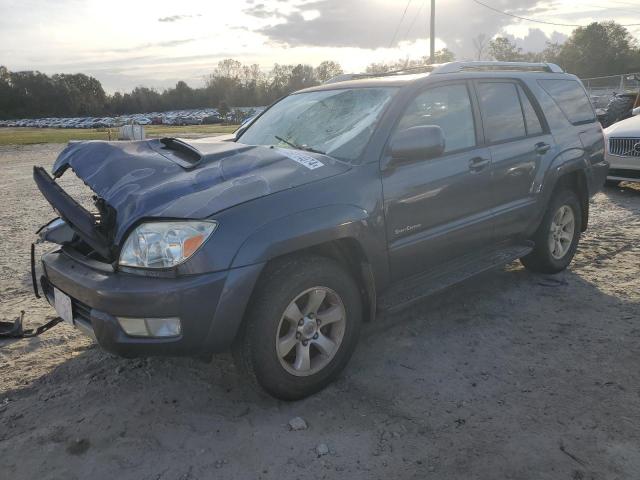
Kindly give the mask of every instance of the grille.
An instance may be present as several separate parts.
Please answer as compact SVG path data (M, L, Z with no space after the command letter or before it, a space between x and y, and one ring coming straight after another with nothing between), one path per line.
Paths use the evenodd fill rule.
M627 156L640 157L640 137L636 138L609 138L609 150L611 154L622 156Z

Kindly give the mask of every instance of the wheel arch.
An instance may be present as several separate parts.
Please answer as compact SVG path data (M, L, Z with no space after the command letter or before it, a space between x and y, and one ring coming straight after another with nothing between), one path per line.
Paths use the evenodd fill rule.
M268 273L270 266L286 257L304 255L315 255L332 259L341 264L356 281L362 296L364 320L370 320L376 316L376 291L383 276L386 258L371 226L367 211L351 205L333 205L302 212L276 220L256 231L242 244L232 262L233 268L250 264L266 263L256 284L256 288Z
M586 175L582 169L576 169L559 175L552 192L552 196L557 192L563 189L569 189L575 192L579 199L581 207L581 231L585 232L588 226L589 212L589 193Z

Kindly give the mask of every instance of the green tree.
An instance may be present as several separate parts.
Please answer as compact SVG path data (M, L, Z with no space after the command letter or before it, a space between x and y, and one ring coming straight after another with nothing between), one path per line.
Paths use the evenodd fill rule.
M341 66L337 63L333 61L323 61L316 67L315 72L316 77L319 82L324 82L336 76L343 74L344 72Z
M446 63L451 62L455 60L455 54L451 51L446 48L442 48L444 49L439 50L434 53L434 63L438 64L441 63Z
M640 66L640 54L636 41L625 27L615 22L594 22L585 27L580 27L573 31L572 35L562 46L557 54L557 62L567 71L583 77L611 75L637 71Z
M490 41L488 51L491 57L499 61L523 61L522 49L518 47L506 37L497 37Z
M387 63L383 62L379 63L371 63L366 68L366 73L383 73L395 71L400 71L412 68L421 67L429 64L429 56L424 56L420 58L412 60L407 58ZM434 63L447 63L455 60L455 54L446 48L436 51L434 55Z
M225 120L227 116L230 112L230 108L227 103L223 100L218 104L218 105L217 109L220 116Z

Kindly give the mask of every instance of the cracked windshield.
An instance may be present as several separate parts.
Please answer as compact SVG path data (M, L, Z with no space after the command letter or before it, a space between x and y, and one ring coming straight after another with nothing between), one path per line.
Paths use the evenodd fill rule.
M252 145L274 145L285 148L295 148L323 153L344 161L352 161L359 157L371 136L381 114L396 90L395 88L360 88L319 91L292 95L279 102L257 119L239 139L241 143Z

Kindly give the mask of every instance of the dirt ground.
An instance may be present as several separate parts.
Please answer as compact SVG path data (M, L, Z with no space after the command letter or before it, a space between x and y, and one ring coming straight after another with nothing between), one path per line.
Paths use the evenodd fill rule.
M530 274L517 263L467 282L398 315L368 325L350 365L335 384L305 401L282 403L252 391L238 375L228 355L217 356L210 365L192 359L121 359L106 353L68 326L63 324L35 339L0 342L0 477L8 479L292 479L296 478L359 479L638 479L640 461L640 186L624 185L597 195L592 203L591 224L569 271L552 277ZM25 309L28 326L40 324L55 313L44 301L34 299L30 286L28 248L36 228L53 216L31 180L32 164L51 165L62 145L36 145L21 147L0 147L0 238L4 254L0 259L0 318L8 321ZM287 423L295 417L303 417L308 428L291 432Z

